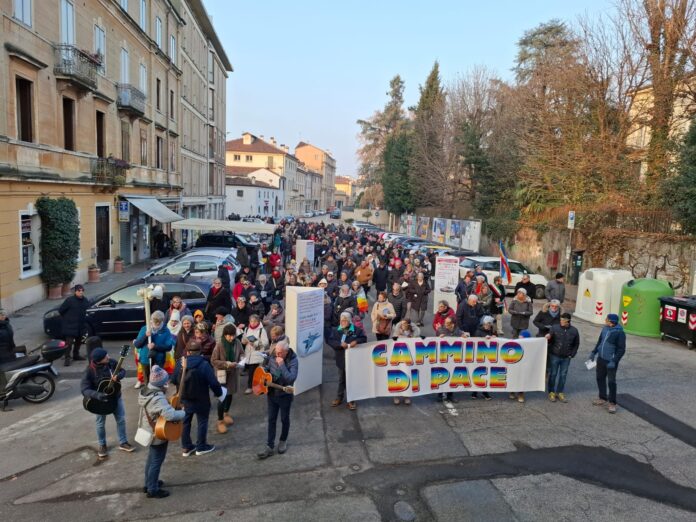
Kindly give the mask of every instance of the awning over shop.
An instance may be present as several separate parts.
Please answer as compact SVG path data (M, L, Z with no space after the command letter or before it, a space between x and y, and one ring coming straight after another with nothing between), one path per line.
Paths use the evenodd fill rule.
M225 231L236 232L246 234L272 234L278 226L271 224L224 220L216 220L196 218L188 218L172 224L172 229L181 229L205 231Z
M171 210L157 199L154 197L135 197L131 196L125 198L127 201L152 218L161 223L170 223L184 219L182 217Z

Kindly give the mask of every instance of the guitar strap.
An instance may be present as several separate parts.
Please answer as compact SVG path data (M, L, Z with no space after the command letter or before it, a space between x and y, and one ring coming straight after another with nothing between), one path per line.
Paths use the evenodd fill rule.
M150 416L147 411L147 406L151 401L151 400L155 398L156 394L155 394L143 405L142 410L153 432L154 432L155 428L155 422Z

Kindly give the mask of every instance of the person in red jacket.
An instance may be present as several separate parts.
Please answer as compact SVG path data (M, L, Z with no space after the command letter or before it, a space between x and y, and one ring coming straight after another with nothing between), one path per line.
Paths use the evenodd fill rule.
M439 301L437 311L435 312L432 325L433 325L433 329L436 334L440 328L444 325L445 320L449 317L453 319L456 323L456 313L454 309L450 307L448 302L444 300Z

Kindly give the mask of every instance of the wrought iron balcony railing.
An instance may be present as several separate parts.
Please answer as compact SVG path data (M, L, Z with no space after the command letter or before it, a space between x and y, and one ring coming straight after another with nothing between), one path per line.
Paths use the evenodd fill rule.
M139 115L145 115L146 95L141 91L132 85L128 84L118 84L118 95L117 104L119 109Z
M55 44L54 49L55 59L54 74L58 77L71 79L91 90L97 90L97 73L100 62L99 58L79 49L73 45L65 44Z
M91 171L94 182L102 184L108 184L118 186L123 186L126 181L126 172L130 167L127 161L113 158L96 158L91 161Z

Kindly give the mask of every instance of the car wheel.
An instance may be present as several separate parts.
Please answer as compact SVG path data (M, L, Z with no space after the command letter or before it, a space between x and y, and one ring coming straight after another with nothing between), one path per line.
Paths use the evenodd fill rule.
M541 285L539 285L535 287L535 294L534 298L539 300L545 298L545 287Z

